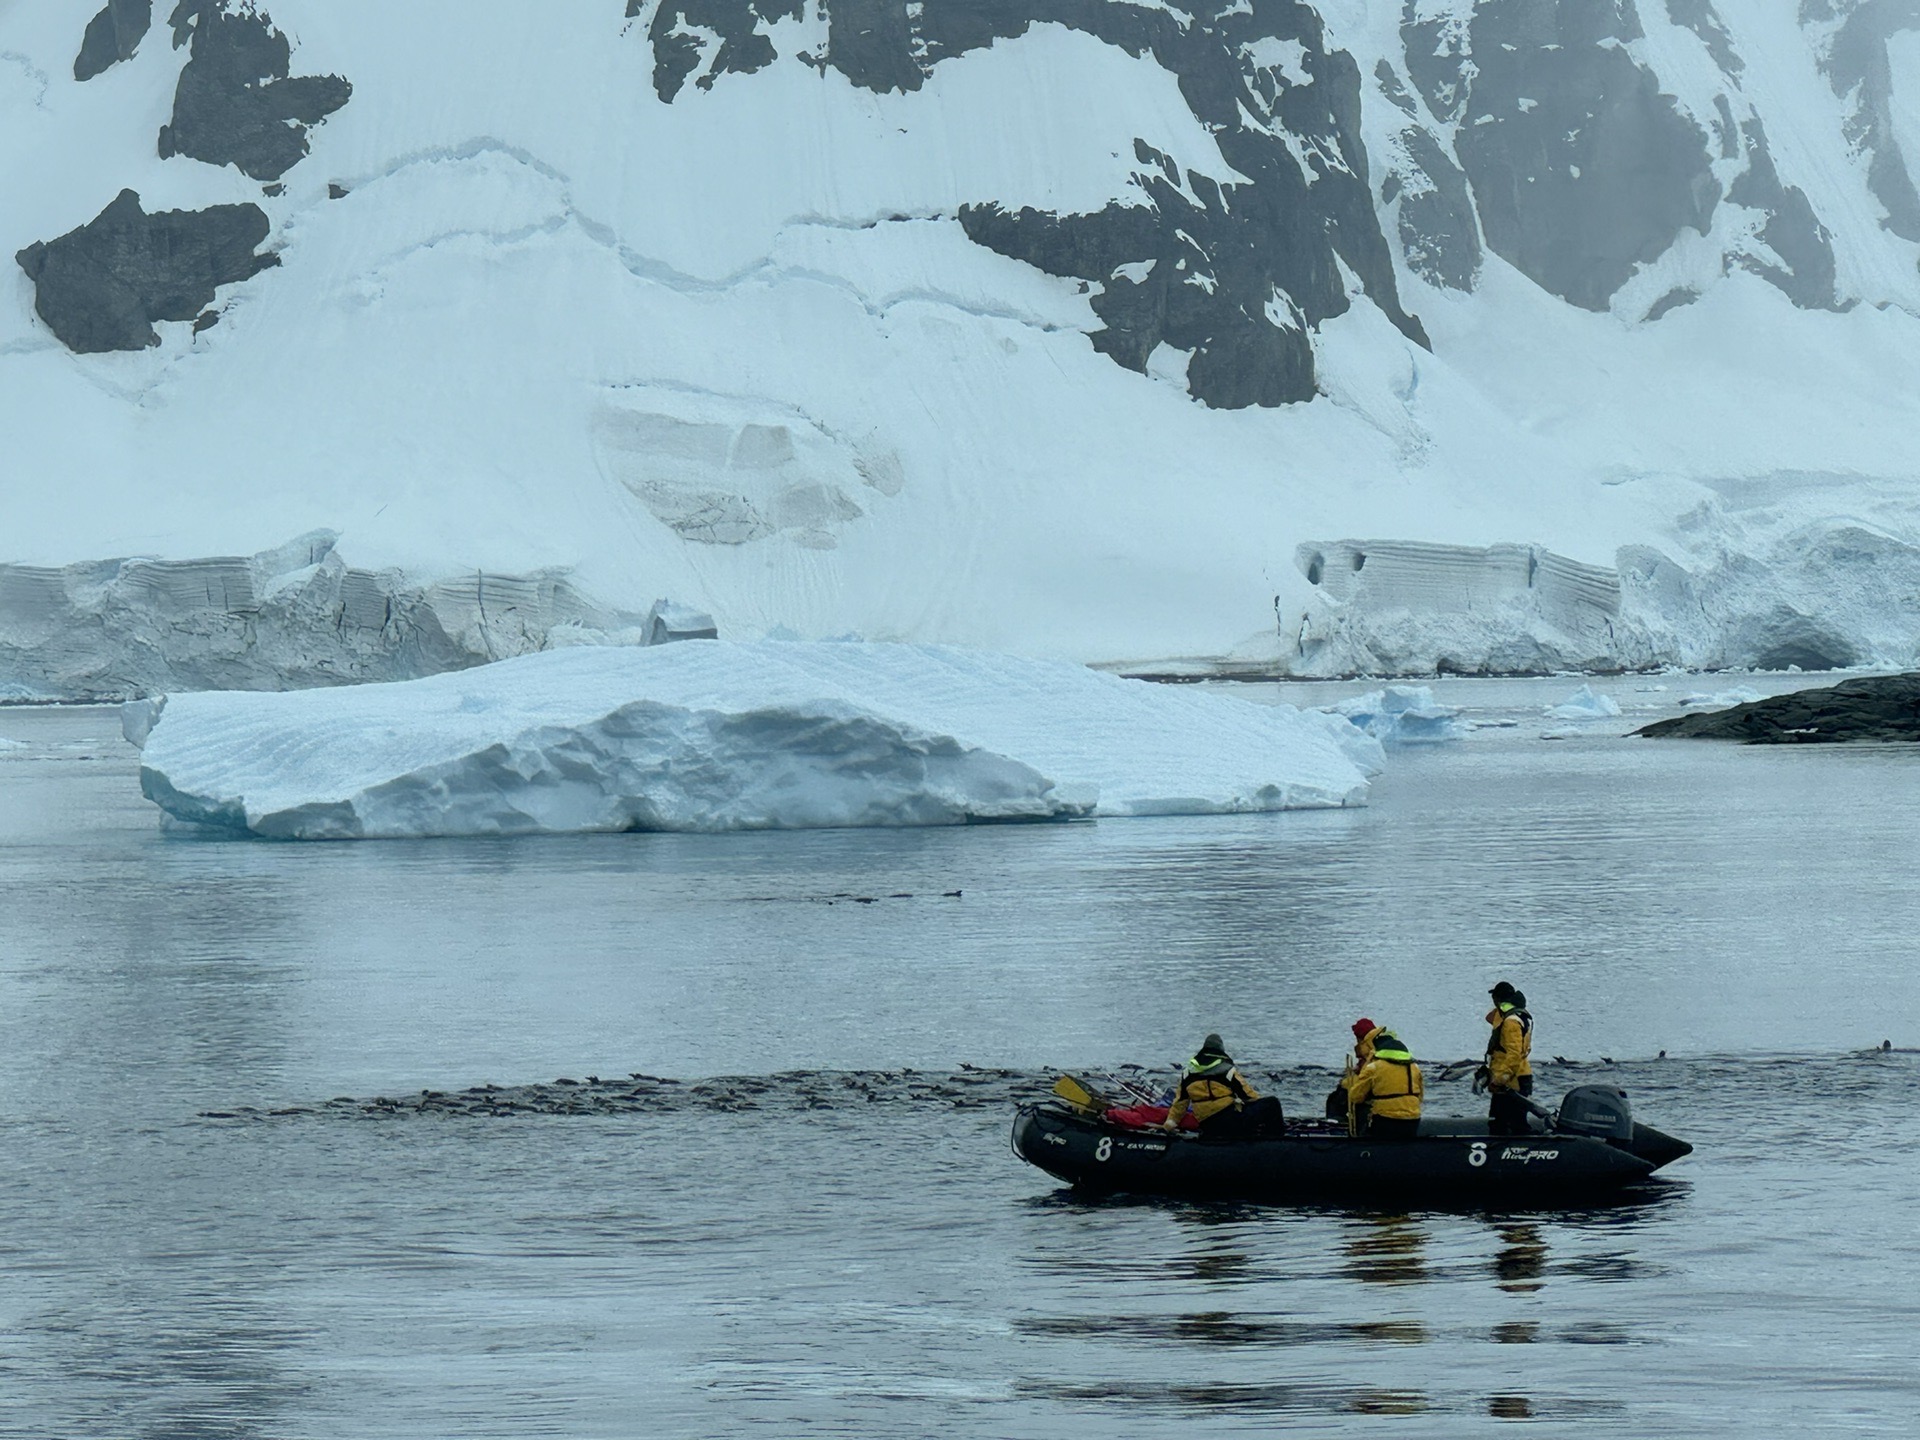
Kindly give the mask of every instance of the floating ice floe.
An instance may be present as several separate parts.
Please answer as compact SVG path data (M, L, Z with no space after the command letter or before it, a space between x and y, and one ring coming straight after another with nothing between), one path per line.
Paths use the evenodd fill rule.
M175 819L272 837L320 839L644 830L711 831L1264 811L1360 804L1382 762L1380 744L1337 716L1112 677L1077 666L948 648L874 644L705 641L644 648L572 647L409 682L280 693L205 691L127 707L125 731L143 747L141 789Z
M1757 702L1763 698L1760 692L1748 686L1740 686L1710 694L1701 692L1689 693L1678 702L1684 709L1722 709L1745 703Z
M1463 732L1457 721L1458 709L1438 703L1428 686L1390 686L1347 699L1325 709L1345 717L1354 725L1384 743L1412 744L1445 742L1460 739Z
M1621 713L1619 705L1612 697L1594 692L1590 684L1583 684L1580 689L1558 705L1548 708L1545 713L1549 718L1563 720L1585 720L1614 717Z
M29 748L22 742L0 737L0 752L16 750L22 750Z

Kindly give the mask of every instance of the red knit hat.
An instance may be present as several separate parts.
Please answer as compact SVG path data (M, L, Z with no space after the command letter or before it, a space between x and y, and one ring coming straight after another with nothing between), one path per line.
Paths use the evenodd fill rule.
M1352 1030L1356 1041L1363 1040L1369 1032L1377 1028L1372 1019L1362 1018L1353 1023Z

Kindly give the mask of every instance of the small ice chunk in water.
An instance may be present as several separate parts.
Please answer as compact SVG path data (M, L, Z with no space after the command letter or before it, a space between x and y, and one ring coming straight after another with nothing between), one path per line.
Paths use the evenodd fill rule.
M1689 693L1678 702L1684 709L1722 709L1745 703L1756 702L1763 698L1760 692L1748 686L1740 686L1709 694L1701 692Z
M1583 685L1563 702L1546 710L1548 718L1564 720L1587 720L1614 717L1621 713L1618 703L1609 696L1596 693L1589 683Z
M1380 744L1338 716L1101 674L1079 666L934 646L712 641L639 647L571 647L408 682L280 693L212 692L175 694L157 720L130 714L128 736L144 733L142 791L176 819L281 838L354 838L653 830L687 831L941 824L1099 815L1210 814L1358 805L1382 763Z
M1400 744L1439 743L1461 739L1463 732L1457 721L1458 709L1438 703L1429 687L1394 685L1353 697L1327 708L1382 742Z

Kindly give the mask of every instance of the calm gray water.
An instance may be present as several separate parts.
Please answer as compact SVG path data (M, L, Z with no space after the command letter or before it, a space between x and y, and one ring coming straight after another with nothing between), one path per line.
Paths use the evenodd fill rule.
M1920 1056L1857 1054L1882 1040L1920 1045L1920 749L1772 750L1618 739L1696 682L1601 683L1639 713L1546 741L1540 711L1575 682L1454 682L1438 688L1490 727L1449 748L1400 751L1366 811L928 832L299 845L163 837L110 710L1 712L0 828L0 1435L189 1437L912 1435L1036 1437L1304 1432L1455 1436L1510 1425L1550 1435L1911 1434L1920 1402ZM1213 1028L1297 1110L1314 1110L1360 1012L1395 1025L1425 1058L1475 1054L1488 983L1522 983L1538 1016L1543 1091L1601 1074L1627 1085L1644 1117L1698 1143L1669 1186L1633 1204L1578 1215L1380 1214L1076 1201L1007 1154L1008 1101L1062 1067L1169 1062ZM414 1114L419 1092L631 1074L715 1079L625 1114ZM1434 1089L1431 1110L1471 1109L1464 1082Z

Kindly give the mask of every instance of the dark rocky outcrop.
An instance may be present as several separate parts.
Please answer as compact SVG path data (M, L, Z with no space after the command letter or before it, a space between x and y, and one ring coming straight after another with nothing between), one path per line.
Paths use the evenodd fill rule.
M653 81L658 98L670 103L697 69L696 88L710 89L719 75L730 73L749 74L764 68L776 59L774 47L760 27L764 24L801 16L804 0L662 0L647 30L655 58ZM629 0L625 16L634 19L644 10L644 0Z
M1433 284L1469 292L1478 280L1482 259L1481 237L1465 175L1430 133L1417 126L1409 126L1400 133L1410 166L1404 174L1393 176L1382 190L1382 202L1398 201L1398 226L1403 253L1410 268Z
M88 23L73 69L74 79L85 82L119 62L131 58L151 25L153 0L107 0L107 4Z
M204 210L143 213L138 193L125 189L93 221L51 241L34 243L17 253L16 260L36 285L36 313L69 349L81 353L139 349L160 343L154 321L193 321L214 298L217 286L241 281L279 262L276 255L255 253L269 231L267 216L254 204L219 205Z
M1691 29L1701 40L1720 69L1730 77L1736 77L1744 71L1744 64L1711 0L1665 0L1667 13L1673 22Z
M876 93L918 91L939 64L1049 23L1085 33L1136 56L1147 55L1174 76L1194 116L1210 131L1237 179L1230 184L1182 167L1135 136L1137 194L1087 215L1005 208L986 196L957 215L970 239L1049 273L1084 281L1102 326L1091 343L1119 364L1143 373L1160 344L1185 353L1188 391L1210 406L1233 408L1310 399L1316 392L1311 330L1350 307L1343 265L1404 335L1425 345L1425 330L1400 304L1390 253L1374 207L1361 135L1360 74L1350 55L1329 47L1318 13L1296 0L1219 0L1187 14L1096 0L969 0L968 4L910 5L904 0L819 0L829 26L824 56L796 56ZM657 94L670 102L688 80L705 87L727 72L761 69L774 55L761 27L798 9L799 0L667 0L651 24ZM1472 274L1479 256L1468 216L1468 245L1435 259L1439 274ZM1447 185L1449 163L1436 147L1430 155L1439 207L1458 206L1465 184Z
M1893 676L1852 679L1835 686L1795 692L1718 711L1685 715L1653 723L1632 733L1638 736L1725 739L1754 743L1836 743L1852 741L1893 741L1920 742L1920 672Z
M231 164L255 180L274 181L308 154L307 130L347 103L352 87L346 79L336 75L289 77L291 46L285 36L251 5L229 12L219 0L180 0L171 18L176 47L190 37L190 58L180 74L171 120L159 132L159 153L163 158L178 154L216 165Z
M1465 30L1452 18L1430 19L1409 0L1402 31L1410 74L1436 118L1458 124L1456 149L1473 191L1487 245L1547 290L1583 308L1602 311L1638 265L1662 255L1686 227L1705 233L1720 195L1705 134L1660 89L1655 73L1634 60L1625 45L1643 35L1631 0L1482 0Z
M1780 263L1749 254L1736 255L1732 261L1769 280L1801 308L1834 308L1836 304L1836 262L1830 233L1817 217L1803 190L1782 185L1775 169L1761 122L1755 118L1742 127L1749 163L1727 192L1730 203L1765 211L1769 216L1758 237Z

